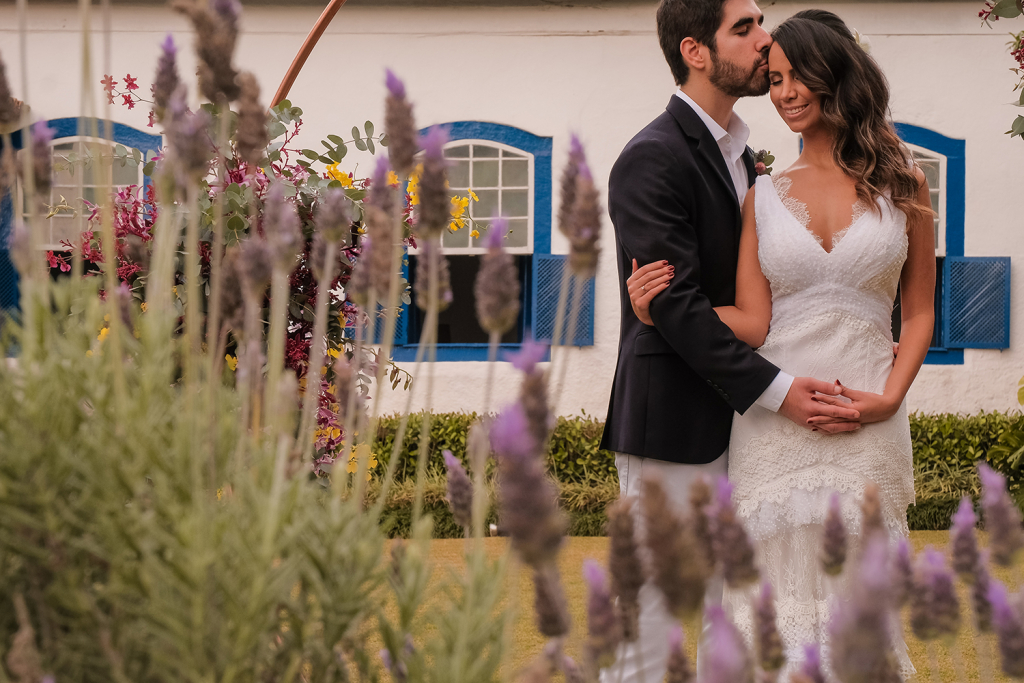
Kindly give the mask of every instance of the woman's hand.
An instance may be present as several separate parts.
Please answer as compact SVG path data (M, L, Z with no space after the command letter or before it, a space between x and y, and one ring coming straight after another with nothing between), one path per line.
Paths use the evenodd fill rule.
M860 415L859 421L863 424L884 421L893 416L901 405L883 394L854 390L843 386L837 379L836 383L841 389L840 396L848 400L836 396L816 395L813 400L826 404L840 406L859 411ZM808 423L813 425L819 423L827 422L829 418L820 416L809 418Z
M668 286L674 275L674 266L669 265L667 261L658 261L638 268L636 259L632 259L632 274L627 280L627 287L630 298L631 306L638 319L645 324L654 326L649 312L650 304L654 297Z

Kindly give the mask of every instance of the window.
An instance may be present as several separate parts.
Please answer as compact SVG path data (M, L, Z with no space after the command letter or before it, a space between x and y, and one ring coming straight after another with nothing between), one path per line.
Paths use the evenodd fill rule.
M935 219L937 281L935 293L936 321L932 344L925 362L929 364L963 364L964 348L1008 348L1009 341L1010 258L964 256L965 210L965 141L947 137L927 129L898 122L895 129L911 151L924 172L929 183L932 207L937 215ZM899 337L899 311L898 305L893 316L894 339Z
M81 209L80 198L94 204L99 203L99 195L104 185L109 184L116 191L130 185L142 186L144 182L141 164L126 163L123 167L116 161L110 166L108 178L102 179L103 168L100 157L110 157L115 154L116 146L105 141L84 137L54 141L53 147L53 182L49 197L44 200L48 206L55 207L63 200L76 209ZM72 242L78 240L78 232L84 224L74 217L72 212L65 210L57 213L44 222L44 243L41 248L52 250L63 250L61 242L65 240ZM24 221L29 221L28 207L24 201L23 190L19 182L17 197L20 211ZM90 157L91 161L81 161Z
M7 249L9 235L16 215L24 215L20 189L0 197L0 308L16 307L18 300L17 273L10 261ZM89 143L90 139L79 135L80 131L96 130L104 131L104 121L85 118L60 118L46 122L54 131L54 154L64 156L71 152L94 144L109 145L106 141ZM161 137L115 122L112 126L111 142L131 150L137 150L147 159L163 145ZM63 224L56 216L48 221L53 227L48 226L44 248L60 248L59 240L74 238L73 220L68 213ZM56 204L62 194L71 203L78 195L78 178L57 172L54 179L55 185L49 204ZM148 184L150 180L132 163L122 168L115 163L111 179L115 185ZM85 198L93 200L98 177L95 170L89 175L84 176ZM22 146L21 131L15 131L11 138L14 149L20 150ZM127 180L130 171L132 180Z
M452 194L466 196L471 188L480 200L469 204L470 215L482 224L479 238L473 238L467 228L444 236L443 244L451 272L453 304L439 316L437 359L441 361L485 361L488 353L487 336L476 322L473 288L486 233L488 219L499 214L508 219L512 231L505 246L515 257L519 271L522 294L520 318L516 327L502 338L502 351L516 350L527 335L553 327L554 307L547 305L551 290L558 291L565 256L551 255L552 186L552 138L537 136L517 128L493 123L464 121L442 125L448 129L450 141L444 152L450 162L449 183ZM404 307L395 336L395 360L408 361L415 358L423 315L414 303ZM574 344L593 345L593 282L586 289ZM408 257L408 274L411 281L415 279L417 253L413 249Z

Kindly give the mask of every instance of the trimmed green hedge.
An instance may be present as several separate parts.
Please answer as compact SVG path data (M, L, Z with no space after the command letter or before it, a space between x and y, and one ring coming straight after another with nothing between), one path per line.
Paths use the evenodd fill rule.
M947 529L961 497L968 494L977 500L980 491L976 469L976 460L985 459L1009 478L1010 490L1020 505L1024 503L1024 479L1013 456L1024 441L1024 415L986 412L968 416L948 414L928 415L917 413L910 415L917 501L907 512L911 530ZM606 507L617 498L618 486L613 454L598 447L604 423L584 413L573 418L559 417L550 442L547 463L549 473L560 486L562 506L570 517L570 535L603 535ZM427 467L429 476L424 508L433 513L437 537L457 537L463 535L452 519L444 498L444 468L441 451L447 449L466 462L466 433L477 417L476 413L444 413L431 416L431 459ZM407 535L420 439L421 417L413 414L410 419L396 471L396 482L385 508L385 518L395 536ZM374 449L383 468L387 466L399 421L397 415L381 419ZM489 513L488 522L496 521L493 508Z

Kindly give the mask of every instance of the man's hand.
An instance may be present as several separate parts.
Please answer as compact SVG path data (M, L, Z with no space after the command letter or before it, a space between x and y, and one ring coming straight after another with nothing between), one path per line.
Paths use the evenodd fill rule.
M840 405L832 405L815 400L815 394L823 394L827 396L835 396L841 394L842 386L808 377L797 377L793 382L779 410L780 413L800 426L815 431L834 433L853 431L860 428L860 414L857 410Z

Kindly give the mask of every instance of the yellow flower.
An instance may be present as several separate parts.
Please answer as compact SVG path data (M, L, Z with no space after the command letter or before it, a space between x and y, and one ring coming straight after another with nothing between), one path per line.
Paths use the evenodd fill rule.
M172 293L175 297L176 296L178 295L178 290L177 286L172 286Z
M339 351L333 348L328 350L328 355L332 358L337 358L339 355Z
M353 186L353 181L350 175L344 172L339 169L339 163L335 163L327 166L326 170L329 177L340 182L343 188L349 188Z
M470 198L475 202L479 201L478 197L473 190L469 189L468 191L469 195Z
M86 356L88 357L92 357L93 355L93 351L90 349L86 351Z
M331 438L335 439L340 438L341 434L341 430L339 428L335 427L336 428L332 428L330 434Z
M109 328L105 327L101 329L97 338L102 343L107 337L109 333Z
M419 204L418 188L419 186L419 174L422 169L422 165L420 165L410 176L407 188L407 193L409 196L410 204L414 206Z
M472 238L476 239L480 237L478 230L474 229L472 230L471 230L470 234Z
M451 200L452 207L451 210L451 214L453 218L460 218L465 212L469 203L469 199L464 197L454 196Z
M228 367L233 372L237 370L238 359L229 354L225 356L225 360Z
M216 493L216 497L218 501L222 500L224 495L224 491L223 487L221 487L217 489Z
M142 302L141 304L141 308L142 312L146 312L148 308L147 303L148 302Z
M399 183L399 179L397 175L394 171L388 171L387 178L387 184L390 186L397 186Z
M376 455L371 452L368 444L361 444L356 446L348 462L347 469L347 473L357 473L359 464L359 458L364 457L368 457L366 479L368 481L372 478L371 471L375 469L378 465L378 461Z
M449 228L453 231L457 231L461 228L464 227L466 222L464 218L456 218L450 223Z

